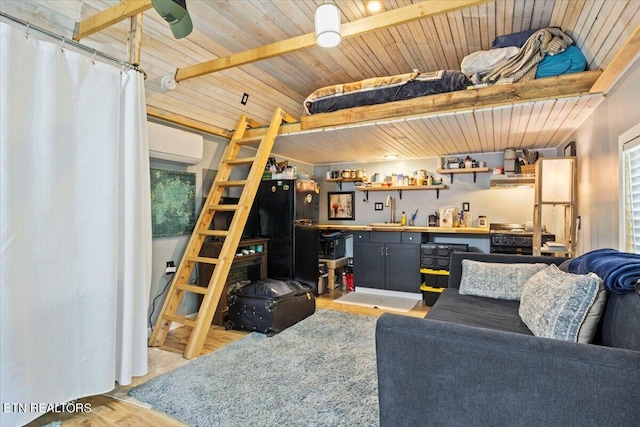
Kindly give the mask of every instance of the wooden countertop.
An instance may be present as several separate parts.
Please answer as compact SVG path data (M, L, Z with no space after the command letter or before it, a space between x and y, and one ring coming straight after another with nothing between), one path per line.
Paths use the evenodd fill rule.
M322 231L326 230L363 231L384 231L399 232L397 231L408 232L435 233L462 234L466 234L489 235L489 228L469 227L453 227L403 226L377 227L379 226L357 225L345 225L321 224L317 227Z

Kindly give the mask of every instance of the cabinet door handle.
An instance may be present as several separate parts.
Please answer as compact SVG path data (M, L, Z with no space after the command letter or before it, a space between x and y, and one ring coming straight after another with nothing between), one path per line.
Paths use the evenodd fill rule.
M387 249L385 251L385 255L388 256L388 247L384 248Z
M381 256L382 256L386 255L384 253L384 247L381 247Z

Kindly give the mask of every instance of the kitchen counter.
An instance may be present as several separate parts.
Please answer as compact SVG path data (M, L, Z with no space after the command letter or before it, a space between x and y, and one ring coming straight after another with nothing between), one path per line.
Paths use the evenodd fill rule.
M322 231L340 230L347 231L379 231L402 232L438 233L451 234L464 234L489 235L489 228L471 227L439 227L417 226L380 226L358 225L348 225L320 224L318 228Z

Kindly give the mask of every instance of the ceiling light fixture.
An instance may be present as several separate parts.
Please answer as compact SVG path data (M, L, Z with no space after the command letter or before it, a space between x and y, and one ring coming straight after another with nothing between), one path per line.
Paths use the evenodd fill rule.
M337 46L341 42L340 25L340 12L336 4L332 2L327 2L318 6L315 11L315 27L316 41L319 46L328 48Z
M173 90L177 87L177 83L173 75L166 75L161 78L161 86L163 90L168 91Z
M388 160L398 159L399 156L394 154L387 154L389 155L385 155L384 158Z
M366 3L366 8L368 12L373 14L376 13L380 12L382 8L382 2L378 0L371 0Z

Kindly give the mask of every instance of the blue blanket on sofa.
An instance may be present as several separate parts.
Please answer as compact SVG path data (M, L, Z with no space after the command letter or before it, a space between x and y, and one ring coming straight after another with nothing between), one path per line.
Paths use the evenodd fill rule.
M614 249L598 249L582 255L569 262L568 269L569 273L582 274L593 272L603 279L604 285L608 290L618 293L634 290L636 282L640 279L640 254L621 252Z

